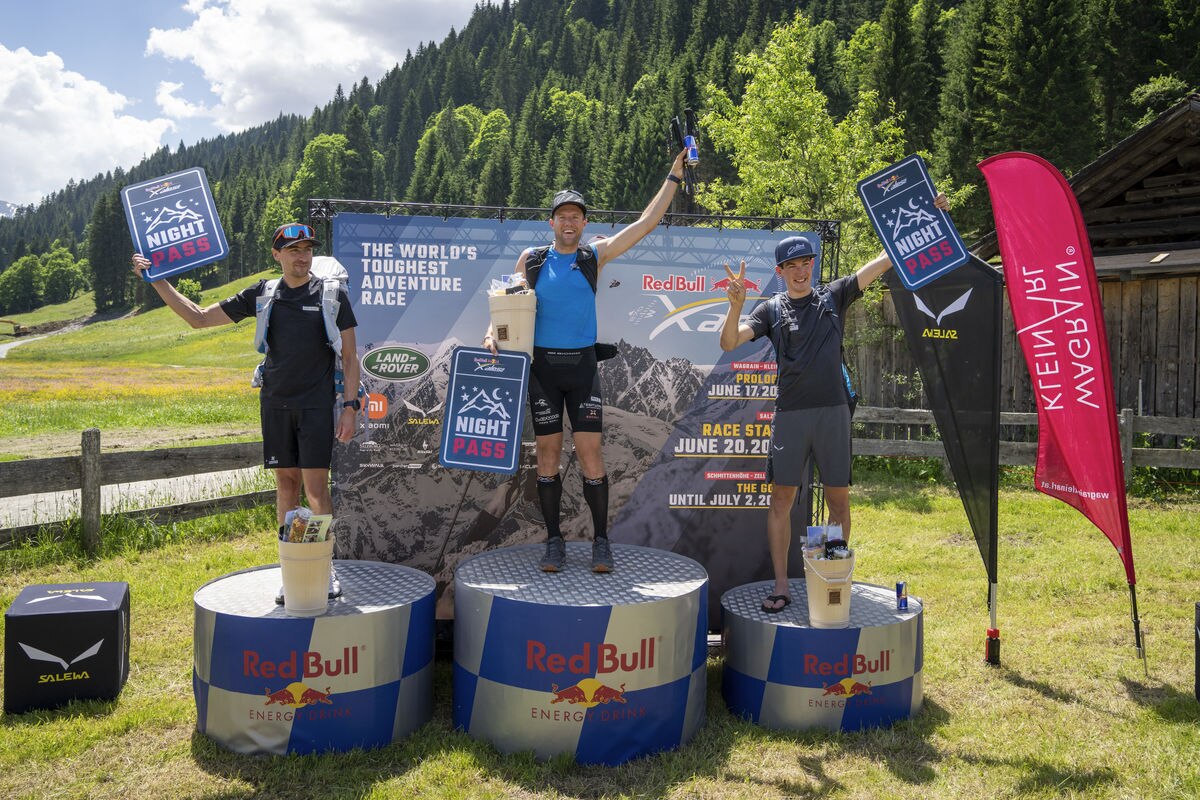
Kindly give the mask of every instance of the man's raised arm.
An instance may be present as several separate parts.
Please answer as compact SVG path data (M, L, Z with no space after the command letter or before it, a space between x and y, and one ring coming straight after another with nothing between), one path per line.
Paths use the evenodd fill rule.
M223 311L218 303L202 308L178 292L176 288L165 279L158 279L150 284L162 298L165 304L193 328L202 328L233 323L232 319ZM131 258L133 270L141 279L143 270L151 267L151 262L143 256L135 253Z
M635 245L657 226L668 209L677 189L678 183L682 180L685 151L681 151L675 158L668 177L637 220L614 235L595 244L601 268L613 259L618 257Z

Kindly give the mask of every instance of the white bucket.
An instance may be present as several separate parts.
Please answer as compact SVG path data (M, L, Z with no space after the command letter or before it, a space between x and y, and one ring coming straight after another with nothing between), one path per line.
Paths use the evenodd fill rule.
M295 616L319 616L327 612L329 586L334 537L330 536L325 541L304 543L279 541L279 560L282 576L285 612Z
M534 324L536 309L536 294L532 292L517 294L488 296L488 301L494 337L498 349L524 352L532 356L534 339Z
M806 554L804 558L810 625L815 628L843 628L849 626L852 574L855 560L852 552L850 557L845 559L812 559Z

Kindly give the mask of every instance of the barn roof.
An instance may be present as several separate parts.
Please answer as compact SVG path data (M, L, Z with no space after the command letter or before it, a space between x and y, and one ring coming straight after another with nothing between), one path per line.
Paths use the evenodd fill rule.
M1200 272L1200 94L1192 94L1094 160L1069 179L1086 223L1099 277L1125 277L1167 273ZM972 248L985 261L999 253L995 230Z

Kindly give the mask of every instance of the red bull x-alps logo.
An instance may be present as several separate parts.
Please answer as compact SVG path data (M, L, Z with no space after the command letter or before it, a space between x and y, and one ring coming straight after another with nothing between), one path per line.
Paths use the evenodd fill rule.
M640 704L630 704L626 697L626 683L616 676L654 668L657 637L647 637L640 640L636 649L622 651L616 644L604 643L597 645L586 643L575 653L552 652L544 642L528 639L526 649L526 669L549 674L612 676L607 683L595 677L585 677L571 685L552 682L548 706L531 708L531 718L555 721L610 721L635 719L645 717L647 708Z
M906 185L907 179L901 177L897 174L893 174L876 184L883 194L886 195Z

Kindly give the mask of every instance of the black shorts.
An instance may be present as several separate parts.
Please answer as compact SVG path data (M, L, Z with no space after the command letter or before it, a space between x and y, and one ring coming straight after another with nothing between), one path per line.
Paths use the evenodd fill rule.
M564 405L573 432L602 432L602 398L594 348L590 347L579 350L550 349L535 347L532 361L529 388L530 409L535 436L551 435L563 432L563 413Z
M264 467L268 469L283 468L330 469L334 436L333 412L331 408L321 409L281 409L262 406L260 412L263 441Z

